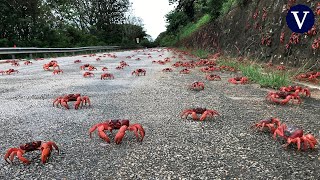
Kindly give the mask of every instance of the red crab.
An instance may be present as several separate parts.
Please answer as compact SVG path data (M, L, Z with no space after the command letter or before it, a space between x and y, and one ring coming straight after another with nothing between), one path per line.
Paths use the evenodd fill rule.
M5 71L0 72L3 73L1 74L5 73L9 75L11 75L11 73L19 73L19 71L17 71L19 70L9 69Z
M320 72L308 72L306 73L301 74L297 76L296 75L296 79L298 79L300 81L304 80L313 81L314 83L318 83L319 80L316 78L320 77Z
M57 108L59 104L67 109L69 109L69 107L67 103L70 101L77 101L74 103L75 109L77 109L83 106L83 104L86 105L88 103L89 106L91 106L91 104L90 100L88 96L82 96L79 94L67 94L69 95L60 96L53 101L53 106L55 106L56 104Z
M211 75L206 75L206 77L205 78L210 81L219 80L221 80L221 77L219 75L213 74L209 74Z
M25 61L24 64L25 65L33 64L32 63L32 62L28 60L29 61Z
M262 21L265 21L267 16L267 11L265 7L263 9Z
M85 69L92 65L89 64L85 64L81 66L80 67L81 70L87 70Z
M53 149L53 147L59 152L58 146L52 141L45 142L41 141L33 141L35 142L31 142L21 145L17 148L10 148L6 153L4 157L5 161L8 163L13 162L15 156L17 156L19 160L26 164L29 164L30 162L29 160L22 156L27 152L33 151L37 150L40 150L41 152L41 160L43 164L46 163L46 162L50 156L51 152Z
M53 75L63 73L63 70L58 69L60 70L55 70L53 71Z
M283 105L288 103L291 100L293 100L293 103L295 102L294 100L297 100L297 104L299 104L301 103L301 99L300 99L299 95L292 93L288 92L284 92L280 91L281 92L269 92L267 96L266 95L266 100L270 102L272 102Z
M120 64L120 66L126 67L124 66L129 66L125 61L121 61Z
M102 70L103 71L107 71L109 69L107 67L103 67Z
M219 71L221 69L219 67L211 66L207 66L209 67L204 67L200 69L201 71L206 73L209 72L215 71Z
M311 46L313 50L314 49L315 50L320 48L320 37L316 38L315 38Z
M85 72L83 75L83 77L90 77L94 76L94 73L89 72Z
M280 91L293 93L299 95L299 93L300 93L304 94L304 92L306 96L309 97L311 96L310 90L307 88L303 88L299 86L288 86L286 87L282 87L281 86Z
M277 70L282 71L286 70L286 67L282 65L280 65L276 67Z
M183 65L183 62L179 61L175 63L171 66L174 67L179 67Z
M170 62L171 62L171 59L168 57L167 56L164 60L164 62L167 62L165 63Z
M262 120L259 122L253 125L252 128L256 128L262 131L265 127L269 128L270 132L272 133L274 132L276 128L280 126L280 120L276 118L271 117L271 118L266 119Z
M88 68L89 71L97 70L98 69L93 66L91 64Z
M10 64L13 66L20 66L20 64L18 62L14 61Z
M96 61L101 61L101 59L100 58L96 58Z
M74 63L81 63L81 60L75 60Z
M320 15L320 2L318 2L317 5L316 9L316 13L319 17Z
M139 58L134 59L138 61L142 59Z
M145 131L141 125L142 124L135 123L137 124L129 124L129 120L125 119L121 120L119 119L115 119L117 120L108 120L104 122L96 124L89 129L89 135L91 139L92 137L92 132L94 132L97 128L98 130L98 134L100 138L104 140L108 143L110 143L110 139L104 131L107 130L109 130L112 134L112 130L115 129L119 129L119 130L115 137L115 142L116 144L120 144L125 134L125 132L126 130L133 131L138 141L142 142L145 135ZM140 133L140 138L139 136Z
M171 68L165 68L161 71L164 72L172 72L174 70Z
M256 19L258 17L259 11L257 9L253 15L253 19Z
M227 81L234 84L244 84L248 83L248 78L246 77L234 77L236 78L231 78Z
M204 84L203 82L195 82L193 83L188 87L192 90L196 90L201 91L199 90L204 90L205 85Z
M191 71L188 69L183 69L178 73L183 74L189 74Z
M280 43L283 44L285 40L285 33L283 32L281 32L280 39Z
M287 126L286 124L282 124L274 131L273 138L276 139L277 135L284 138L287 142L287 143L282 146L286 147L292 143L298 144L297 145L297 149L300 150L301 144L302 142L304 145L304 150L306 150L308 146L312 149L314 149L316 144L318 143L316 138L311 134L303 135L303 130L300 128L293 126Z
M145 76L146 74L146 70L144 69L136 69L136 70L132 72L132 75L136 74L134 75L138 76L142 75Z
M220 114L217 111L204 108L194 108L192 109L188 109L184 110L180 115L182 119L183 118L187 119L188 115L190 115L190 113L193 119L194 120L198 120L202 121L208 117L212 117L217 116ZM199 118L197 115L197 114L201 114L200 119Z
M125 67L121 66L117 66L116 68L117 70L121 70Z
M48 63L43 65L43 69L47 71L51 69L48 68L53 67L53 70L55 70L56 66L59 70L60 68L57 62L58 61L53 60Z
M222 71L223 70L234 72L236 71L236 69L232 67L223 65L219 67Z
M317 31L315 26L313 26L307 33L307 35L311 37L316 35L317 33Z
M114 75L110 73L105 73L101 75L101 80L104 79L102 80L109 79L114 79Z

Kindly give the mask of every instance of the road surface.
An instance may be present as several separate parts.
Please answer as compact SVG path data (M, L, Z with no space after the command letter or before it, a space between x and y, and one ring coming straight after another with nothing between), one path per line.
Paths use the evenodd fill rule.
M84 57L80 56L55 58L64 72L60 75L53 75L51 71L44 71L41 66L53 59L33 61L33 65L13 67L9 64L0 64L0 71L11 68L18 69L21 73L0 76L0 143L0 148L2 158L7 149L35 140L55 141L61 150L61 154L54 151L45 166L40 161L40 152L29 152L23 155L31 161L31 165L25 165L15 159L13 164L7 164L3 158L0 159L0 179L232 179L320 179L319 150L297 152L295 146L290 146L287 150L282 147L283 141L274 141L269 133L253 131L250 126L259 120L271 117L277 117L283 122L296 125L315 135L319 135L320 125L320 100L304 98L301 106L294 105L282 106L267 103L264 98L269 89L260 89L256 84L234 85L226 81L235 74L218 72L222 81L206 81L203 73L196 67L189 75L179 74L180 67L169 73L160 72L163 68L170 67L178 58L172 58L172 62L165 65L152 63L153 60L162 60L166 57L172 57L174 52L158 49L136 51L110 52L118 58L102 57L100 62L95 60L102 53L94 57ZM129 119L133 123L140 123L145 129L146 135L142 143L137 142L132 132L128 132L119 146L114 143L108 144L102 140L94 132L93 139L89 138L88 131L91 126L108 119ZM72 93L78 93L89 96L93 107L76 110L52 107L52 102L56 97ZM221 116L203 122L181 119L179 115L185 108L202 107L217 110ZM79 66L89 62L98 68L93 78L83 78ZM107 66L115 76L115 80L100 80L101 68ZM187 86L196 80L205 82L205 90L197 92L189 90ZM145 68L147 72L146 76L135 77L130 74L135 68ZM130 65L123 70L115 70L122 59ZM79 65L72 62L77 59L83 60ZM116 135L108 133L111 140ZM148 52L153 58L148 58ZM130 59L125 57L135 55ZM139 57L140 61L134 60Z

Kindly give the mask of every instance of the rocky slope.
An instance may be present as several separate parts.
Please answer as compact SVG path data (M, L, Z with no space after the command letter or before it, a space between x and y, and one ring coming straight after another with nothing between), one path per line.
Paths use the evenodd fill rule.
M319 37L319 32L315 35L300 34L296 37L299 38L299 43L295 44L291 43L289 48L285 48L292 36L292 32L288 27L286 21L287 7L298 4L303 4L308 5L311 9L315 10L317 5L313 0L309 2L300 0L272 0L268 1L262 0L258 0L254 1L250 0L245 0L243 3L234 8L225 16L214 22L208 24L184 40L180 41L178 45L182 45L189 48L219 51L219 50L223 51L225 55L238 56L248 56L251 58L257 58L266 62L271 61L274 63L279 63L283 62L286 66L298 67L305 65L314 69L319 69L320 65L319 58L319 49L312 49L312 42ZM318 31L319 23L319 17L316 16L316 21L315 25L316 31ZM284 40L281 44L280 39L282 32L284 35ZM267 40L270 40L270 45L266 45ZM262 44L263 37L266 41Z

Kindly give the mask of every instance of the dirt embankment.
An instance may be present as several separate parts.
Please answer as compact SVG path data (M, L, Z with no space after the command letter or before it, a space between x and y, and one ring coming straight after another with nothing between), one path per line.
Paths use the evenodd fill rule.
M238 56L248 56L251 58L257 58L266 62L271 61L274 63L278 63L282 62L287 66L298 67L305 65L314 69L320 69L319 55L320 49L314 50L312 48L312 44L315 39L319 37L319 17L316 16L316 21L315 25L317 33L316 35L299 34L299 43L290 45L289 49L285 47L289 42L292 32L288 27L286 21L287 10L283 10L290 5L290 1L294 3L291 5L302 4L308 5L312 10L316 10L316 2L312 1L308 2L305 0L272 0L268 1L260 0L247 0L246 2L234 8L225 16L214 22L208 24L187 38L179 42L178 45L182 45L189 48L219 51L221 49L225 55ZM280 38L282 33L284 33L284 40L281 44ZM269 39L270 41L270 45L265 45ZM262 44L263 37L266 41Z

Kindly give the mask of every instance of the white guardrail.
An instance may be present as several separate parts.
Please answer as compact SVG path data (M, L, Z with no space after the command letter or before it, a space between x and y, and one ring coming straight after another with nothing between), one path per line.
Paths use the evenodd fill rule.
M12 55L13 60L15 58L15 54L29 54L30 58L32 58L32 54L42 53L46 54L53 53L71 53L87 51L114 50L120 49L122 47L118 46L92 46L88 47L70 48L45 48L25 47L20 47L4 48L0 48L0 55Z

